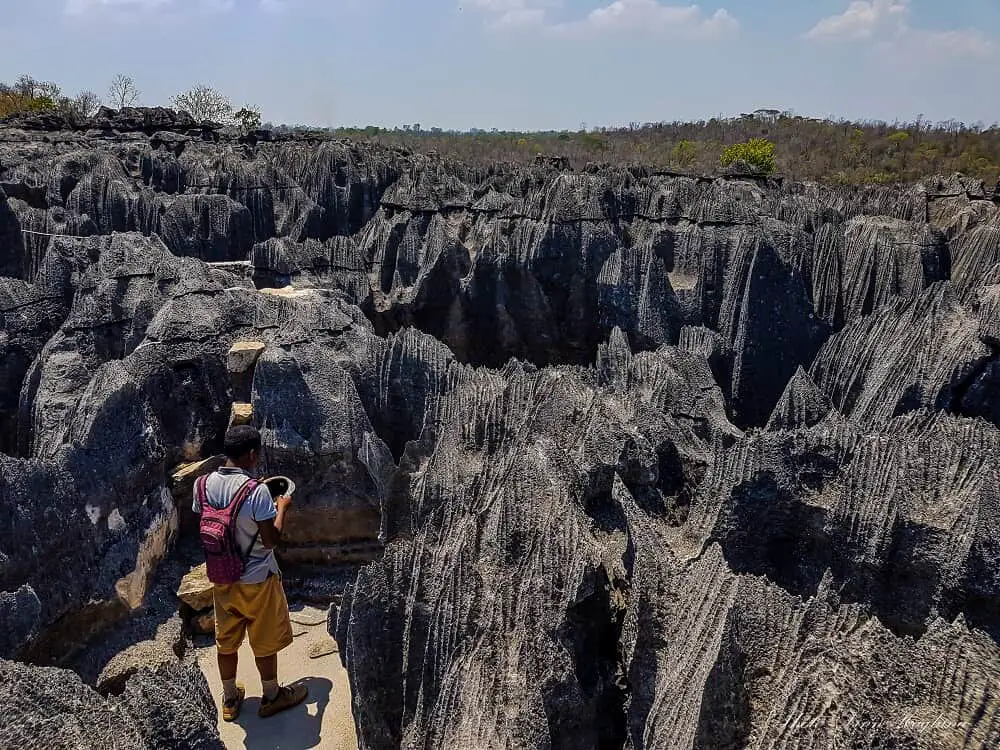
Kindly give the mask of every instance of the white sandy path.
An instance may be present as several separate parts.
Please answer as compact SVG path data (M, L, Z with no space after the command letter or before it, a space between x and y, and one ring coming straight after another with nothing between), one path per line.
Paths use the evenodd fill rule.
M351 699L348 678L337 653L314 659L307 654L311 645L328 639L324 612L307 608L300 612L292 612L295 619L314 622L323 616L323 622L312 625L293 623L294 632L298 633L293 644L279 654L279 679L284 684L305 680L311 693L303 704L267 719L258 719L257 714L260 692L260 684L249 645L245 640L241 649L238 678L247 688L247 697L238 720L231 723L219 722L220 733L227 750L307 750L314 748L325 750L357 750L357 742L351 709ZM207 679L218 708L221 700L221 688L214 646L198 649L198 661Z

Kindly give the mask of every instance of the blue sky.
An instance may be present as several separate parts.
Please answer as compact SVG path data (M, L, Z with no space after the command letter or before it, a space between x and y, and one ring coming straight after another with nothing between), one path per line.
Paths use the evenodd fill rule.
M0 79L11 80L22 72L60 83L68 93L89 88L103 95L116 72L132 74L143 93L142 104L166 104L173 94L202 81L226 91L235 102L259 105L266 121L323 125L397 125L408 123L455 128L555 129L674 119L698 119L761 108L789 109L803 115L906 120L922 113L931 120L1000 121L1000 2L993 0L709 0L690 6L679 0L55 0L0 0Z

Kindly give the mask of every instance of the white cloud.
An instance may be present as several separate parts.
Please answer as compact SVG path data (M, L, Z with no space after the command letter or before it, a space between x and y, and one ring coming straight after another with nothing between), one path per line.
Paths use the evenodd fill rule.
M933 54L955 57L989 57L997 50L994 42L977 30L951 30L941 31L918 29L909 29L906 34L911 42L919 48L924 49Z
M707 16L698 5L673 5L657 0L615 0L590 12L587 16L574 20L555 22L550 17L550 10L558 4L557 0L471 0L471 5L486 13L493 28L532 27L564 35L589 35L619 32L634 34L645 33L693 38L713 37L738 31L739 25L735 18L725 9L720 9Z
M912 0L852 0L843 13L822 19L806 34L807 38L819 40L875 40L881 49L897 53L912 53L930 56L940 55L952 57L983 57L991 55L995 50L994 42L975 29L957 30L941 30L914 28L910 23Z
M593 10L583 23L592 29L601 31L618 29L629 31L676 32L701 36L713 36L738 30L738 23L726 9L720 9L710 16L706 16L698 5L676 6L662 4L656 0L615 0L612 4Z
M484 12L488 17L490 26L496 28L507 28L527 26L544 26L547 20L546 15L547 9L555 4L544 0L471 0L470 5Z
M806 35L813 38L836 38L859 39L870 38L879 31L888 27L898 28L905 24L909 11L909 0L853 0L842 14L824 18Z
M79 15L96 10L117 8L121 9L142 10L154 9L170 4L171 0L67 0L66 7L66 12L75 15Z
M66 0L65 7L66 13L73 16L81 16L112 13L120 15L134 15L146 12L169 11L204 11L215 12L232 10L235 6L237 0Z

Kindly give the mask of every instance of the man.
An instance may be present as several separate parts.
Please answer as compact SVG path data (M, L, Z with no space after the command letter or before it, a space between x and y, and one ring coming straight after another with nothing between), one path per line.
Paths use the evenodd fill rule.
M293 638L287 602L281 581L281 575L273 550L280 540L286 514L292 498L283 496L274 501L267 487L261 483L247 496L232 523L233 540L245 556L244 568L237 583L214 585L215 628L218 662L223 688L223 720L232 721L238 717L245 695L245 688L237 683L238 651L247 633L262 683L263 694L258 713L259 717L268 717L299 704L306 698L308 691L305 686L278 686L277 654L292 643ZM193 511L201 513L200 492L204 492L204 501L213 508L222 509L229 507L258 464L261 445L260 433L251 426L238 426L228 431L225 437L226 463L206 478L200 491L196 483Z

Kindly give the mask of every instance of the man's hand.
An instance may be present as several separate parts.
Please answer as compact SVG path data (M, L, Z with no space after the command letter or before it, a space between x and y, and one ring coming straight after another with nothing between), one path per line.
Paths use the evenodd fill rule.
M274 500L277 511L276 518L259 523L260 535L263 546L268 549L272 549L278 546L281 540L281 534L284 524L285 515L292 503L291 496L283 495Z

